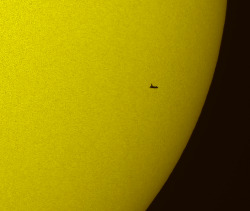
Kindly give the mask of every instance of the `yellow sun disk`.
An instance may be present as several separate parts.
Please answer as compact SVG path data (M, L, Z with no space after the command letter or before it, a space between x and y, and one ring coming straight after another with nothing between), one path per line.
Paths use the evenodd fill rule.
M0 2L0 44L0 116L0 210L141 210L145 210L169 176L185 147L199 116L212 79L219 51L226 10L226 0L206 0L202 1L188 0L134 0L87 1L65 0L22 1L11 0ZM157 89L149 88L152 83Z

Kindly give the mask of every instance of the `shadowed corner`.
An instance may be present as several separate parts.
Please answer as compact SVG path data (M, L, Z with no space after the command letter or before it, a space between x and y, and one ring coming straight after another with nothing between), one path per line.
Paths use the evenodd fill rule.
M152 85L148 88L158 88L158 86L154 86L151 84Z

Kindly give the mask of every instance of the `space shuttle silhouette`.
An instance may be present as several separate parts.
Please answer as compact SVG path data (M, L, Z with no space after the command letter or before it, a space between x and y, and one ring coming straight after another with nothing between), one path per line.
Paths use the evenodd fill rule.
M154 86L151 84L150 88L158 88L158 86Z

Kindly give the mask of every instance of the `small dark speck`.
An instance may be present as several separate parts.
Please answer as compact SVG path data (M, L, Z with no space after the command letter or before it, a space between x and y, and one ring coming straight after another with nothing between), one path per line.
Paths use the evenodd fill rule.
M151 84L150 88L158 88L158 86L154 86Z

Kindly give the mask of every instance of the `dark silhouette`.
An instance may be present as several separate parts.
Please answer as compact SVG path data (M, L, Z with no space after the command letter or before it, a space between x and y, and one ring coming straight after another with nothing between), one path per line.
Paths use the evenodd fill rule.
M158 88L158 86L154 86L151 84L150 88Z

